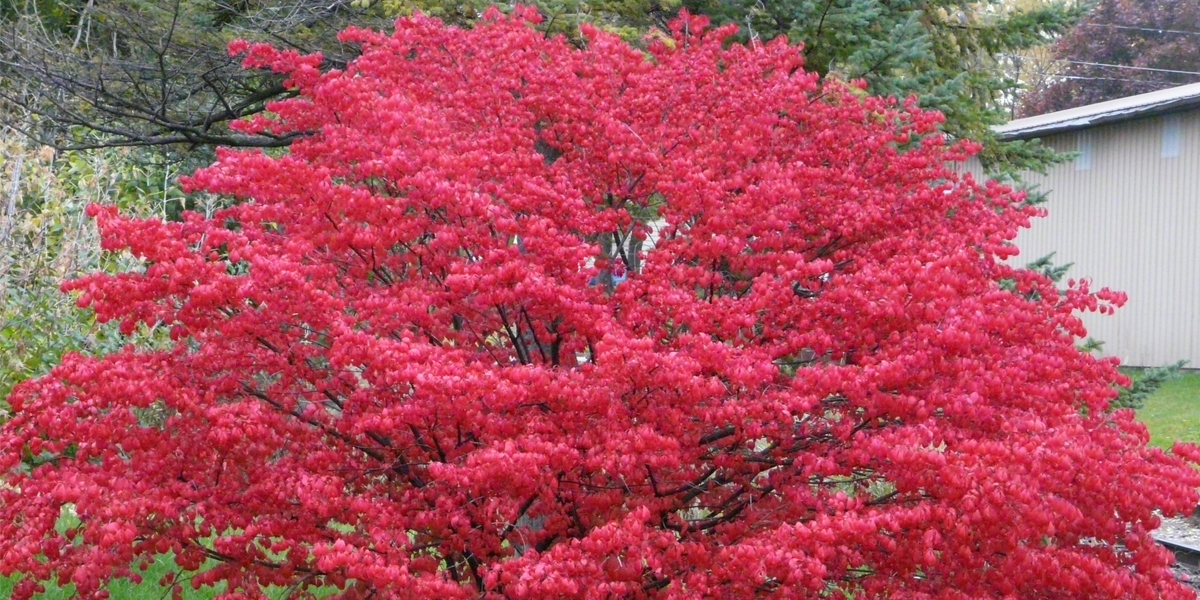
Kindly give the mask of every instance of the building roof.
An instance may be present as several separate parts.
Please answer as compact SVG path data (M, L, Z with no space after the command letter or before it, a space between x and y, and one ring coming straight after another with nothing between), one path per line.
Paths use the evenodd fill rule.
M1001 140L1015 140L1036 138L1058 133L1086 128L1102 124L1179 111L1200 106L1200 83L1196 83L1045 114L1016 120L992 128Z

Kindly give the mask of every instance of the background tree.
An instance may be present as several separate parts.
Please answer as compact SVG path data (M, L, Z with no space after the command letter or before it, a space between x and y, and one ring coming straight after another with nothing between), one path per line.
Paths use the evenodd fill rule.
M49 147L37 148L11 128L0 129L0 188L3 192L0 217L0 420L7 416L5 400L15 383L44 374L69 351L95 355L114 351L130 341L119 336L114 326L99 326L91 313L77 309L73 298L60 292L63 280L99 270L118 271L134 267L132 257L100 252L98 231L83 211L92 202L112 205L131 215L153 216L178 215L181 201L170 173L141 168L138 161L130 160L126 148L87 153L77 152L56 153Z
M1062 63L1060 72L1051 85L1031 91L1022 101L1021 116L1030 116L1192 83L1200 82L1200 3L1196 0L1100 0L1082 21L1054 44L1054 56Z
M741 0L734 2L706 2L696 7L702 12L711 13L724 21L742 24L747 36L768 39L781 33L804 45L809 66L823 75L832 74L844 79L866 79L872 93L902 97L916 95L924 108L941 111L946 117L945 130L954 137L979 141L985 145L980 158L990 170L1014 172L1023 169L1040 170L1054 158L1051 152L1034 144L997 142L989 127L1008 120L1008 106L1020 83L1005 72L1008 56L1042 44L1064 30L1082 14L1082 8L1061 3L1039 3L999 10L995 3L966 0L922 0L899 2L876 0L788 0L766 3Z
M28 133L41 142L63 148L151 146L178 151L213 146L285 147L291 138L239 134L228 129L228 122L261 112L267 102L291 95L281 78L241 69L225 48L232 39L270 40L305 53L322 52L330 68L343 65L350 56L336 39L337 32L349 25L386 25L389 20L371 20L369 12L355 8L349 0L294 0L229 2L113 0L102 2L68 0L49 13L43 3L5 0L6 21L0 44L0 95L8 104L7 110L36 116Z
M1009 91L1002 103L1006 109L1010 119L1017 118L1021 98L1030 90L1039 89L1048 85L1052 77L1058 73L1058 63L1052 55L1052 44L1058 36L1047 36L1038 44L1003 52L996 57L1004 66L1003 71L1008 79L1017 82L1018 87ZM1045 0L1006 0L996 5L995 10L1004 12L1023 13L1043 7L1049 3Z
M307 133L283 152L225 150L187 185L242 200L210 217L193 213L176 222L129 217L95 205L103 246L143 260L132 273L91 275L69 285L100 318L128 332L155 323L172 332L168 348L129 348L97 359L71 355L48 376L17 387L13 419L0 428L1 574L24 573L14 598L26 600L42 581L73 582L82 598L96 598L110 577L134 577L137 563L166 552L201 585L225 582L224 598L260 597L262 586L336 586L343 598L733 598L832 595L859 598L1191 598L1169 571L1170 555L1149 537L1160 517L1192 509L1200 474L1182 460L1145 447L1148 435L1128 411L1106 411L1120 377L1113 363L1076 350L1080 310L1109 311L1120 295L1074 286L1060 293L1046 276L1007 265L1013 236L1039 212L1008 188L959 175L954 166L978 146L948 141L937 129L943 117L803 71L801 51L785 44L728 45L729 29L705 33L703 20L686 18L646 54L610 36L588 31L582 48L496 15L471 31L426 19L402 20L392 36L358 30L346 35L364 49L344 70L322 72L318 59L242 43L250 67L269 67L293 81L298 95L239 128L244 135ZM653 204L666 225L654 248L620 286L588 285L595 273L629 257L606 253L603 240L647 235L636 213ZM55 528L68 505L80 516L78 528Z
M471 24L490 2L479 0L448 2L440 0L264 0L230 3L177 0L160 3L120 0L96 3L73 0L48 17L31 9L43 4L6 0L11 18L0 51L6 83L0 90L11 103L41 116L39 140L61 146L80 147L115 144L209 146L286 146L292 139L230 133L226 123L262 111L266 102L289 96L280 78L236 69L223 47L234 38L271 41L306 52L323 51L329 68L341 65L353 54L336 41L336 33L348 24L385 27L395 15L420 10L458 24ZM873 94L919 95L923 106L946 114L946 130L954 136L984 142L983 160L995 169L1039 168L1052 158L1048 151L1026 143L998 144L988 127L1006 119L1005 102L1016 82L1005 76L997 57L1041 43L1064 30L1080 12L1061 4L1046 4L1019 11L996 11L991 3L974 0L916 0L900 2L877 0L783 0L771 2L698 0L610 0L586 3L570 0L531 1L546 17L541 28L550 33L566 33L578 40L578 26L586 22L639 43L651 30L659 30L682 7L743 27L743 39L766 41L783 34L804 46L809 66L823 76L868 80Z

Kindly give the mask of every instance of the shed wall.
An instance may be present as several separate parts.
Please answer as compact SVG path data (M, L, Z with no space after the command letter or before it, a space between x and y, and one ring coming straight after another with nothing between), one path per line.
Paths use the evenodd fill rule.
M1106 125L1050 136L1044 141L1058 150L1083 152L1076 160L1052 167L1045 176L1027 173L1025 180L1051 193L1045 207L1050 214L1017 237L1023 263L1054 252L1056 264L1075 263L1067 277L1092 279L1094 288L1107 287L1128 293L1128 303L1113 316L1090 314L1083 316L1090 336L1105 342L1104 353L1120 357L1125 365L1158 366L1185 359L1192 368L1200 367L1200 109Z

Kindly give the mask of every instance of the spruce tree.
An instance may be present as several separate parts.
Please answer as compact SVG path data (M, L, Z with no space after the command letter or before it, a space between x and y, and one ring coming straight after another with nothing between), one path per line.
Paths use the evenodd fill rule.
M1027 169L1040 170L1054 159L1053 151L1027 142L999 142L990 127L1007 121L1008 106L1018 91L1018 84L1005 70L1008 55L1040 45L1066 29L1083 14L1080 8L1061 3L1047 3L1013 11L998 10L998 3L957 0L783 0L775 2L697 0L690 8L742 26L742 36L766 40L782 34L795 43L804 43L807 66L824 76L867 80L871 94L918 97L923 108L941 111L947 119L943 129L952 136L980 141L985 147L980 159L991 171L1012 172Z

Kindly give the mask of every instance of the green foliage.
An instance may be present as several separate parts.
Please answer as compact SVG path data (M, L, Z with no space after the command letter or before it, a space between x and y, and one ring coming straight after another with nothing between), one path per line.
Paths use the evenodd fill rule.
M745 36L768 39L781 34L805 45L809 68L846 79L866 79L872 93L904 97L917 95L923 107L941 111L947 116L946 131L956 137L973 139L985 144L981 159L989 170L1015 172L1024 169L1041 169L1055 158L1052 151L1037 144L1002 143L995 138L989 127L1007 120L1003 103L1015 93L1018 84L1005 76L1001 61L1003 55L1040 44L1064 30L1084 14L1081 7L1056 3L1021 11L1005 11L1000 3L966 0L782 0L774 2L699 0L687 3L691 8L743 26Z
M156 556L154 560L144 565L144 569L137 569L142 581L136 582L126 579L117 579L107 586L111 598L118 600L164 600L171 597L171 589L158 583L163 577L172 576L181 584L181 599L186 600L212 600L226 589L224 584L193 589L189 582L196 574L183 571L174 563L174 558L170 553ZM74 584L59 585L54 582L45 582L46 591L38 596L38 600L69 600L77 597ZM271 600L290 600L295 597L293 588L275 586L267 590L267 598ZM16 579L0 577L0 598L5 598L11 595ZM328 587L315 590L313 595L317 598L324 598L338 592L336 588Z
M1119 396L1112 404L1112 408L1126 408L1141 409L1145 404L1146 400L1156 393L1166 382L1176 379L1180 376L1180 369L1185 365L1187 361L1180 361L1171 365L1140 370L1131 375L1132 382L1129 387L1121 388ZM1200 403L1200 397L1196 397L1196 402Z
M1053 281L1058 282L1062 279L1073 265L1073 263L1068 263L1060 265L1053 262L1054 253L1050 253L1027 264L1026 268L1040 273L1048 277Z
M32 12L38 14L43 25L49 30L64 33L68 32L76 22L79 11L85 4L79 0L0 0L0 21L10 22L23 13Z
M92 314L75 307L73 298L59 292L59 285L66 279L98 269L116 271L132 267L130 256L100 253L95 225L83 212L89 203L117 204L123 211L144 215L177 212L181 196L169 171L138 160L130 149L91 153L69 152L57 156L50 148L34 148L10 131L0 133L0 181L3 192L3 215L0 224L0 353L0 400L6 397L16 383L47 372L67 352L103 353L119 348L130 340L119 335L115 327L97 325Z
M123 600L162 600L170 596L170 590L158 585L157 581L166 575L177 572L178 568L172 562L170 557L164 555L156 558L141 574L143 582L139 584L125 579L115 581L107 587L112 598ZM69 584L61 586L53 582L45 582L45 592L38 596L39 600L68 600L76 597L74 585ZM185 592L182 597L187 600L210 600L223 590L215 588L203 588L196 592L188 586L184 586ZM9 597L16 582L16 578L0 578L0 597Z

